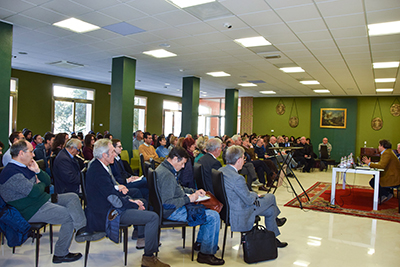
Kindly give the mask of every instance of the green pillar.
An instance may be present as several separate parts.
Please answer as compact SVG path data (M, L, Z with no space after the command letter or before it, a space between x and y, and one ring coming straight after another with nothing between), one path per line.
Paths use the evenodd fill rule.
M0 21L0 80L0 139L5 145L4 152L7 148L9 132L9 108L10 90L11 68L12 48L13 26L10 24Z
M200 83L200 79L197 77L183 77L183 85L182 108L182 121L181 134L184 138L184 136L189 133L193 135L197 134L198 122L198 109L199 103Z
M229 136L231 136L237 133L237 127L238 105L238 90L236 89L226 89L225 92L225 133Z
M130 157L132 157L133 125L133 117L134 103L135 87L136 65L136 59L123 56L119 57L113 58L112 63L112 75L111 92L110 115L110 133L116 138L120 139L124 149L128 150Z

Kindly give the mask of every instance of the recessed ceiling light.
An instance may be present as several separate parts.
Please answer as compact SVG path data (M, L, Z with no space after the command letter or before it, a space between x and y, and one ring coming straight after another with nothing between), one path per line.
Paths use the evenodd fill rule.
M373 67L374 69L389 68L395 68L399 67L399 63L398 61L396 62L377 62L373 63Z
M218 71L220 72L213 72L205 73L214 77L224 77L231 76L231 75L222 71Z
M305 70L300 67L288 67L284 68L280 68L280 70L286 73L294 73L305 72Z
M261 94L276 94L276 92L274 91L260 91Z
M271 43L267 41L264 37L260 36L256 37L244 38L239 39L235 39L234 41L245 47L249 47L264 46L271 45Z
M376 92L393 92L393 89L391 88L383 88L379 89L376 89Z
M315 93L330 93L330 91L326 89L317 89L313 90Z
M314 80L307 80L303 81L300 81L301 84L306 85L313 85L320 84L318 81Z
M375 79L376 84L377 83L381 83L394 82L396 81L396 78L377 78L379 79Z
M373 24L369 24L368 27L368 32L370 36L385 35L400 33L400 21L395 21L391 22L379 23Z
M158 58L174 57L178 55L175 54L170 52L163 49L158 49L156 50L146 51L142 53L148 55Z
M240 83L237 85L244 87L253 87L258 86L256 84L252 83Z
M78 33L82 33L91 31L96 30L101 28L97 26L83 21L75 18L70 18L53 24L55 26L56 26L70 30Z
M215 2L215 0L169 0L169 2L171 2L177 6L181 8L185 8L187 7L199 5L212 2Z

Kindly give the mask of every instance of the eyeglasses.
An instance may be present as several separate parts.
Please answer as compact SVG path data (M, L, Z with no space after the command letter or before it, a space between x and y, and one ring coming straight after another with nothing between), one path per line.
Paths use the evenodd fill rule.
M24 150L25 153L29 153L28 152L32 154L33 154L34 150Z
M118 148L122 148L122 145L118 145L120 146L115 146Z

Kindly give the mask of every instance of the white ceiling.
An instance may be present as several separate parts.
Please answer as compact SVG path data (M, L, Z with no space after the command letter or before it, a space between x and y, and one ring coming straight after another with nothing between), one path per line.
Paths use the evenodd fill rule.
M393 93L379 93L379 95L400 95L400 83L375 84L374 78L400 78L398 69L372 70L372 62L400 61L400 34L368 37L367 24L400 20L400 0L218 0L232 15L204 21L162 0L0 0L0 19L13 24L13 68L109 84L111 83L111 65L113 57L122 55L137 58L136 89L177 96L181 96L182 77L189 76L201 77L200 88L203 93L200 97L223 97L227 88L238 88L241 96L263 97L258 91L273 90L277 92L276 96L319 96L312 89L329 89L331 93L322 95L343 96L376 95L375 88L394 88ZM125 36L103 29L81 34L55 27L51 24L70 17L74 17L102 27L124 21L146 31ZM232 39L258 36L263 35L278 51L267 53L282 56L278 59L265 59L262 54L258 54L235 43ZM167 50L179 56L171 58L157 59L144 55L143 51L163 48L159 44L170 44ZM275 66L295 64L305 69L306 73L285 74ZM84 64L83 68L67 69L45 64L62 60ZM242 88L236 84L251 80L264 80L256 87ZM213 71L223 71L230 73L231 77L215 78L205 74ZM305 86L298 82L306 79L315 79L321 83L317 86ZM231 23L232 29L224 28L224 23Z

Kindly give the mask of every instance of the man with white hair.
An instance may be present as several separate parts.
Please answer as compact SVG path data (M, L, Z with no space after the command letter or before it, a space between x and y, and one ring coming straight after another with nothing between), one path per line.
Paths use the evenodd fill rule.
M221 163L216 159L221 153L221 146L222 142L220 139L216 138L211 138L206 144L206 149L207 153L198 160L198 163L202 164L203 168L203 175L205 190L210 192L214 194L214 192L212 182L212 169L218 170L218 169L222 167Z
M53 169L55 192L59 194L68 192L79 193L80 179L81 172L81 168L76 158L79 153L80 149L82 148L82 144L80 140L75 138L73 138L67 141L65 148L60 151L54 161L53 165Z
M100 139L94 145L93 153L94 157L89 166L86 176L87 204L87 232L105 232L106 224L105 222L110 210L117 209L120 216L120 224L131 225L144 225L145 245L141 265L148 267L169 267L169 265L161 262L154 254L158 251L158 244L159 216L154 212L145 210L145 206L141 200L135 200L119 191L118 186L113 183L113 178L109 165L113 163L116 155L112 142L108 139Z

